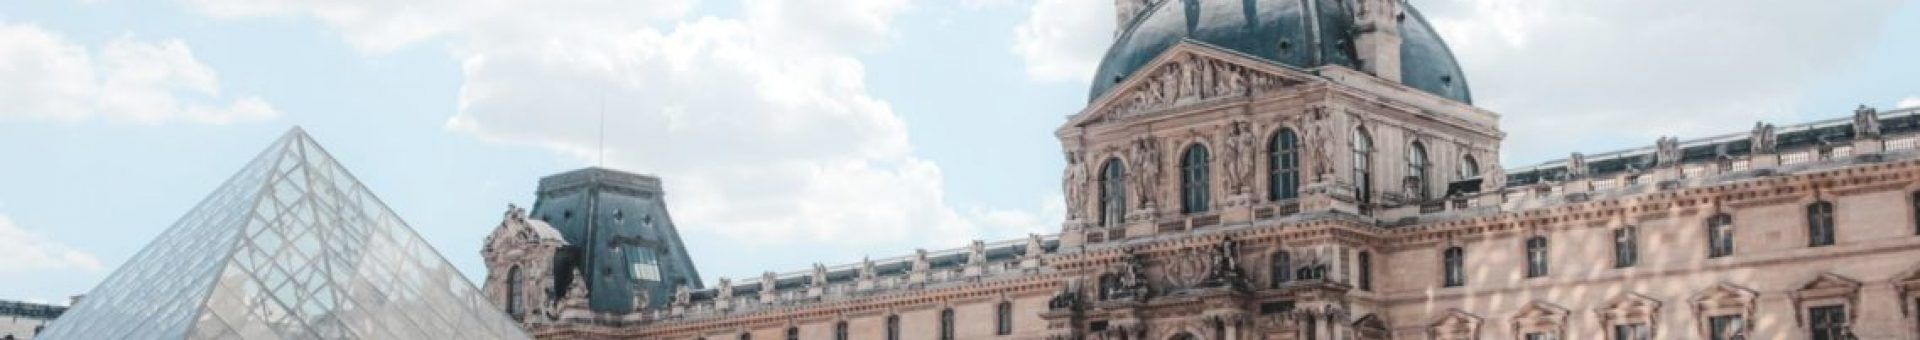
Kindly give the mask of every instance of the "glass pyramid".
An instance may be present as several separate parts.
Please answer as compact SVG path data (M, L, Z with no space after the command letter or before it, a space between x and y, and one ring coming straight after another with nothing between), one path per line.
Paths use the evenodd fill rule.
M526 335L374 195L299 128L292 129L97 286L43 333L42 339L524 339Z

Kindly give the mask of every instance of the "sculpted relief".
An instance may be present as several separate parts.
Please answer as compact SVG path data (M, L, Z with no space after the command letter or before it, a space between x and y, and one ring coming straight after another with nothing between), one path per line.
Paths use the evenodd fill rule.
M1224 139L1223 158L1226 175L1224 182L1229 192L1236 195L1241 194L1250 194L1252 190L1251 176L1254 168L1254 155L1258 153L1256 142L1258 138L1252 123L1242 120L1236 120L1225 127Z
M1208 99L1246 96L1290 84L1285 79L1272 74L1257 71L1226 61L1190 55L1161 66L1141 76L1145 77L1138 85L1128 91L1117 94L1113 104L1107 108L1115 117L1127 116L1138 113Z
M1158 139L1150 135L1136 138L1132 143L1132 154L1129 158L1131 164L1127 167L1135 173L1128 175L1133 195L1136 199L1137 203L1136 207L1150 212L1155 203L1155 198L1159 192L1158 187L1163 170L1161 166L1162 156Z

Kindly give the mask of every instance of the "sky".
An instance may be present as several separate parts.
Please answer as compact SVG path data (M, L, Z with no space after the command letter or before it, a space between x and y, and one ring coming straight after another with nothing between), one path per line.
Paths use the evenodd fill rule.
M1113 34L1112 3L1104 0L413 0L22 0L0 2L0 299L61 303L95 285L285 130L301 125L470 279L485 275L478 249L509 203L530 207L538 177L593 165L662 176L672 217L706 282L781 272L968 244L1058 231L1063 212L1059 181L1063 160L1052 132L1086 104L1087 82ZM1464 66L1477 105L1502 114L1504 166L1520 167L1567 156L1648 145L1660 136L1699 136L1742 131L1761 120L1783 124L1844 116L1860 103L1883 108L1920 105L1920 6L1911 1L1695 0L1409 0L1438 28Z

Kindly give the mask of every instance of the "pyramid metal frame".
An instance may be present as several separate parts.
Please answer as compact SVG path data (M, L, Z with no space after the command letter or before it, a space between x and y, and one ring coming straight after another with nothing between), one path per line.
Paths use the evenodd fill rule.
M293 128L102 282L43 332L43 339L527 339L525 333L484 298L483 294L301 129Z

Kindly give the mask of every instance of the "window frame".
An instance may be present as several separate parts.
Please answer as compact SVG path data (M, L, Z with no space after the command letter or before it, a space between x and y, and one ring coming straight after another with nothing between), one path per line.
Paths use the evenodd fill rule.
M1831 201L1820 200L1806 205L1806 227L1808 247L1821 247L1834 245L1837 241L1834 205Z
M1268 147L1268 201L1275 201L1291 200L1299 198L1300 180L1300 165L1298 137L1290 128L1282 127L1277 130L1269 140Z
M1001 301L996 307L996 335L1005 336L1013 334L1013 304L1009 301Z
M1363 126L1353 130L1350 143L1352 178L1355 197L1364 213L1368 209L1367 205L1371 203L1373 187L1372 180L1373 142Z
M1357 269L1358 273L1358 288L1363 291L1372 291L1372 257L1370 251L1362 250L1356 254Z
M1418 141L1410 143L1407 152L1407 181L1413 183L1412 199L1416 201L1424 201L1431 198L1430 190L1431 168L1430 157L1424 144Z
M1718 258L1732 256L1737 250L1736 236L1738 232L1731 215L1727 213L1718 213L1709 217L1706 222L1708 237L1708 258Z
M1124 162L1116 156L1108 159L1103 165L1099 182L1101 215L1098 225L1110 227L1124 224L1128 203L1126 196L1126 188L1127 174Z
M1550 275L1550 250L1547 238L1543 235L1534 235L1524 240L1523 250L1525 254L1526 265L1525 278L1541 278Z
M941 310L939 317L938 339L943 340L955 340L956 319L954 309L949 307Z
M1211 151L1202 143L1193 143L1182 152L1180 170L1181 211L1185 214L1200 214L1209 212L1211 208L1211 175L1210 171L1211 159Z
M1614 268L1627 268L1637 266L1639 257L1638 246L1639 234L1637 226L1631 225L1627 225L1612 230L1613 242L1613 252Z
M1292 264L1290 251L1282 250L1278 250L1268 256L1269 262L1269 278L1271 288L1278 288L1292 280Z
M1466 285L1465 270L1464 266L1466 254L1463 247L1459 246L1451 246L1442 250L1443 274L1443 287L1460 287Z

